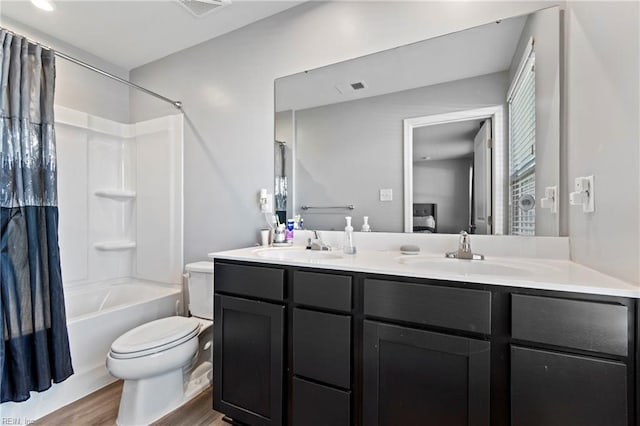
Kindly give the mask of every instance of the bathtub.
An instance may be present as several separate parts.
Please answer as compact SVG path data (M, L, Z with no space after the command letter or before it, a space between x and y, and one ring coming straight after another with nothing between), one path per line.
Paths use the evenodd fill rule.
M182 299L181 286L160 284L136 279L121 280L65 288L65 300L70 348L74 372L72 376L60 384L55 384L47 391L40 393L32 392L30 400L20 403L8 403L0 404L0 422L4 419L18 419L24 424L41 417L117 380L109 374L105 366L106 356L113 341L126 331L144 323L157 319L182 313Z

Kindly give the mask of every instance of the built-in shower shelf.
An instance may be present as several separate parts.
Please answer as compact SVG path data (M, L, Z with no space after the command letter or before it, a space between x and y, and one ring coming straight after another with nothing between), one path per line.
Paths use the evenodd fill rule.
M134 249L136 246L136 242L128 240L121 240L119 241L106 241L97 243L93 246L98 250L103 251L116 251Z
M96 191L95 194L97 196L117 200L124 201L136 198L136 193L135 191L115 189L102 189Z

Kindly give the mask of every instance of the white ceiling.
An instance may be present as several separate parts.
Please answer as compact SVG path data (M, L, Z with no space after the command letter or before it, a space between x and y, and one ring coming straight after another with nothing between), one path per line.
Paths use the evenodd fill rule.
M82 49L127 70L132 69L239 28L302 3L304 1L260 1L236 0L199 18L195 17L174 0L100 1L86 0L82 1L60 0L55 1L56 10L48 12L37 9L27 0L2 0L0 11L2 17L7 17Z
M276 111L292 110L302 109L342 102L422 87L503 71L509 68L527 17L523 16L508 19L412 44L289 76L276 80ZM363 81L367 84L366 89L355 91L349 89L350 83Z
M425 126L414 129L413 140L413 156L414 162L425 162L459 158L471 155L474 149L474 138L478 131L483 120L468 120L456 122L427 126Z

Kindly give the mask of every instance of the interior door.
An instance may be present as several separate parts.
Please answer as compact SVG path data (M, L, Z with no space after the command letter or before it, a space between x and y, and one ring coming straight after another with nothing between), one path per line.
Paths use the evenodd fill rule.
M492 198L491 184L492 180L491 153L491 120L487 119L482 124L480 129L474 139L474 159L473 182L473 195L472 220L471 229L475 229L474 233L481 234L492 234L491 212Z

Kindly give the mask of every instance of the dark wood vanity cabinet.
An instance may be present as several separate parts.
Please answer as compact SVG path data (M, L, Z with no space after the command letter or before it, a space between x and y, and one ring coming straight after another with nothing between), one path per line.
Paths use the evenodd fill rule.
M511 349L511 417L513 425L532 426L544 425L553 426L578 425L583 426L626 426L630 424L628 416L628 391L627 387L628 371L627 366L622 362L593 357L560 352L520 347L513 345Z
M214 298L214 389L213 408L238 421L249 425L276 426L284 424L282 404L285 387L284 339L285 333L284 279L284 270L215 263L214 278L218 288ZM274 301L258 300L266 298Z
M292 347L291 396L291 420L289 424L297 426L338 426L356 424L352 407L354 403L353 394L354 370L353 366L354 326L352 307L353 277L344 273L336 274L322 272L294 270L292 281L292 313L290 326Z
M412 425L573 426L594 425L631 426L638 425L638 364L636 300L632 299L381 275L215 260L214 408L241 425L341 426Z
M635 425L634 402L635 385L633 377L635 355L633 351L634 303L626 299L584 300L579 296L565 297L512 294L512 343L510 347L511 373L511 422L515 425L529 426L540 425L559 426L569 425L594 426L603 425L618 426Z
M391 426L400 424L410 426L446 425L455 426L479 425L486 426L490 425L490 342L432 332L366 320L364 324L364 425L384 425Z
M407 425L424 426L433 425L488 426L490 422L490 392L491 346L487 337L491 332L491 292L484 290L468 289L393 280L366 278L364 282L364 330L363 351L364 363L363 386L363 425ZM437 326L438 332L427 329ZM401 321L403 325L388 323Z

